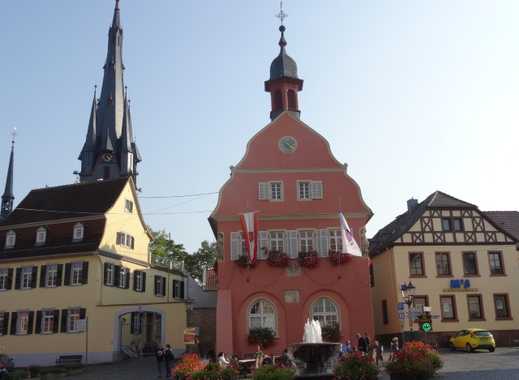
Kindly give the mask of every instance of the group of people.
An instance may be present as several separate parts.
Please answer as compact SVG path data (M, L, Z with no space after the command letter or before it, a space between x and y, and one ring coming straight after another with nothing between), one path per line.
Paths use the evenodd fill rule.
M168 344L164 347L158 347L155 354L156 358L159 378L162 378L163 371L165 371L165 378L171 378L171 369L175 361L175 357L170 345Z
M362 334L356 333L357 341L357 346L352 346L351 340L347 340L341 347L341 352L343 355L354 352L360 352L364 355L368 355L373 357L377 365L381 364L384 360L383 356L384 350L383 345L376 339L372 344L367 333ZM395 353L399 351L399 342L398 337L394 337L391 342L390 347L390 360Z

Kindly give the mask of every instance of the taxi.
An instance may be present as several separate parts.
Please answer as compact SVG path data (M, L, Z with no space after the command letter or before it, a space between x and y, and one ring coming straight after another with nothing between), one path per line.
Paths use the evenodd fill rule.
M463 349L467 352L471 352L477 349L487 349L491 352L494 352L496 346L494 338L490 331L482 329L470 328L472 329L467 329L457 332L455 336L454 336L449 339L449 346L454 350L459 349Z

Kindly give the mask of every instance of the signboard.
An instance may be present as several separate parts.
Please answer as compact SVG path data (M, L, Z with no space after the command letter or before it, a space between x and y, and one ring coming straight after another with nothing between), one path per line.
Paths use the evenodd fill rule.
M184 344L198 344L199 328L197 327L192 327L184 329Z
M421 327L422 331L426 332L426 333L431 331L432 329L432 324L429 322L425 322L421 324Z
M404 321L406 318L407 313L405 312L398 312L398 314L399 320Z
M449 288L444 289L443 291L446 292L476 292L479 290L475 288L471 288L471 284L469 279L451 279L449 283Z

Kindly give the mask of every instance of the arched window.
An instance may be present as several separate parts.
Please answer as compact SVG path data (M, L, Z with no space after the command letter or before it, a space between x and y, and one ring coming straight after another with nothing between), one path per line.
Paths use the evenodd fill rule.
M46 240L47 233L47 229L44 227L39 227L36 232L36 237L35 244L37 245L41 245L45 244Z
M82 241L84 236L84 225L81 223L76 223L73 228L73 241L75 242Z
M283 95L281 91L282 90L278 90L274 93L273 102L273 111L281 110L283 107Z
M272 303L264 299L261 299L254 302L249 308L248 321L249 330L256 328L269 328L276 332L276 318L275 309Z
M311 311L311 315L314 320L318 320L322 326L332 325L335 324L339 324L339 317L338 308L336 304L329 298L324 297L320 298L312 304Z
M288 101L288 109L293 111L297 111L298 110L297 97L296 92L293 90L288 90L288 95L287 93Z
M12 248L15 246L16 240L16 233L12 230L11 230L6 233L5 246L6 249Z

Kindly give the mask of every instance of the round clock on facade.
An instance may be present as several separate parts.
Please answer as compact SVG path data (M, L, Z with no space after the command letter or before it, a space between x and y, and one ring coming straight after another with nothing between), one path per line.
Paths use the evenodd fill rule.
M279 149L284 153L294 153L296 150L298 145L297 141L294 137L290 136L287 136L283 137L279 140L278 145Z
M106 162L110 161L112 159L112 155L109 153L105 153L103 156L103 160Z

